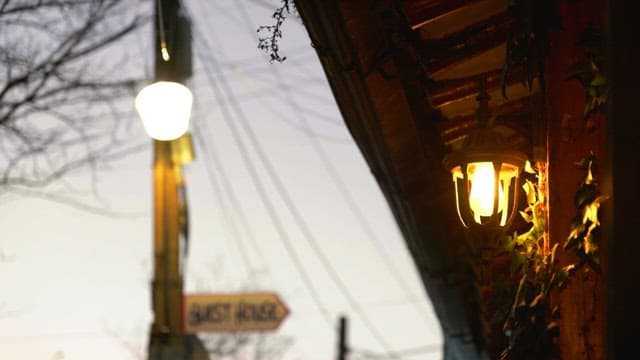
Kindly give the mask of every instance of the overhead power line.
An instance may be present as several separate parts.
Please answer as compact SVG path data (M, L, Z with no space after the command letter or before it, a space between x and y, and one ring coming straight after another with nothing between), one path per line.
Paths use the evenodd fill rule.
M436 354L442 351L443 344L431 344L433 345L428 345L412 348L396 350L395 353L400 356L414 356L432 354ZM381 354L377 352L370 350L354 348L350 348L351 353L359 358L365 359L378 360L385 360L389 359L389 356L385 354Z
M357 204L351 192L339 172L333 164L320 142L314 137L310 137L310 141L313 148L320 159L322 164L350 211L365 234L366 239L372 244L392 278L397 283L408 298L413 297L413 291L397 267L384 247L382 241L378 236L364 215L362 210ZM289 105L301 123L301 127L305 133L313 133L313 131L307 117L308 111L305 110L295 98L294 94L288 83L283 81L284 77L279 70L279 66L273 66L272 69L275 81L279 82L279 89L285 93L283 98ZM419 315L428 323L433 322L433 318L428 318L426 309L418 309L417 304L413 303L413 307ZM246 23L246 10L241 3L236 3L237 6L242 7L241 11L245 14L244 18Z
M413 297L413 292L408 284L384 247L381 240L376 234L372 227L357 204L352 194L324 149L321 143L315 137L311 137L310 141L314 150L319 157L323 165L349 209L364 232L367 239L371 242L380 258L394 280L400 287L408 298ZM308 133L312 133L313 131L307 117L308 112L303 110L300 104L296 99L292 90L284 78L280 71L280 67L276 65L271 67L274 79L279 85L279 87L284 93L283 99L287 102L299 120L303 129ZM236 2L235 4L242 16L244 22L248 27L252 27L246 8L242 2ZM412 303L414 310L429 323L433 322L432 318L427 317L428 312L422 309L418 309L415 303ZM247 31L255 36L255 31Z
M264 186L259 179L256 169L250 158L247 150L234 121L232 116L227 107L227 102L219 102L220 109L223 113L223 117L231 132L231 134L238 148L240 154L250 174L250 177L263 203L275 228L287 251L287 253L320 312L329 326L332 327L333 322L328 311L320 299L319 294L305 269L304 265L298 256L281 221L278 216L274 206L267 194ZM201 53L197 53L205 66L205 73L209 79L217 99L222 100L224 92L231 94L231 92L224 76L217 79L221 85L222 89L219 88L212 76L213 72L220 72L220 64L214 59L205 59ZM208 53L212 53L211 49L207 41L202 35L196 23L194 29L195 40L200 42ZM230 97L230 104L241 124L245 123L246 119L243 113L233 99L233 97ZM214 33L210 36L215 37Z
M206 136L209 132L204 121L202 126L195 120L193 124L195 131L196 143L201 145L204 155L207 158L204 164L208 179L215 196L218 204L224 205L223 194L226 194L233 207L240 213L241 218L244 218L244 214L237 200L233 189L228 182L225 172L224 164L220 160L213 144L209 145L205 140ZM223 209L221 212L223 221L229 231L231 237L238 248L241 258L249 276L256 270L251 261L237 225L228 212ZM212 166L214 164L220 175L219 179L215 174ZM224 186L224 191L220 188Z
M205 61L203 54L197 54L202 57L205 64L208 79L215 91L226 121L239 148L246 165L268 211L275 214L275 210L267 195L258 179L257 174L240 136L237 128L228 121L232 118L226 106L228 102L239 121L240 125L248 137L262 163L274 186L314 252L333 281L372 334L385 349L388 357L396 358L402 354L390 350L383 337L370 321L363 310L351 295L346 287L318 244L306 223L291 199L256 137L227 82L226 77L221 65L226 65L239 72L236 68L218 60L209 58L209 62ZM408 286L383 248L371 227L364 217L337 171L316 139L313 144L323 163L350 209L371 241L375 241L374 245L395 279L408 296L412 296ZM313 132L305 117L300 105L288 95L287 99L291 107L301 119L303 127L307 133ZM196 29L194 33L205 45L208 54L212 54L211 48L200 32ZM279 81L278 87L285 92L290 93L290 87L283 81ZM285 246L288 250L290 258L294 248L285 242ZM226 91L227 101L218 95ZM215 85L215 80L219 80L222 91ZM319 300L317 293L313 300ZM240 3L235 5L240 6L246 11ZM276 229L283 225L275 225ZM420 313L426 316L426 311ZM324 317L329 317L327 312Z
M233 97L230 100L231 105L239 120L239 122L254 148L273 184L280 196L317 258L319 259L325 270L339 290L376 340L385 350L392 357L396 357L391 350L385 339L378 329L375 327L361 307L358 304L322 250L306 222L291 199L287 191L262 148L258 139L248 122L244 113ZM231 91L228 86L224 77L219 81L223 87L229 92ZM214 66L219 66L217 59L210 59ZM202 39L203 43L209 48L206 39Z

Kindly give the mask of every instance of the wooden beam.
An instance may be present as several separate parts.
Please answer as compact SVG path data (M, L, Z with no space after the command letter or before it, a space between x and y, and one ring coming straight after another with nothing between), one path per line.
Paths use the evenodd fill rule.
M514 129L516 134L512 140L525 148L522 151L529 153L530 149L531 141L526 139L531 139L532 113L538 111L536 108L541 97L537 93L530 96L506 103L493 110L497 115L495 121L495 126L505 126ZM439 123L439 129L442 141L446 146L450 146L455 143L461 140L477 127L477 120L475 114L456 117Z
M608 51L610 63L607 79L611 85L610 94L616 94L611 97L607 115L602 126L606 126L605 155L603 159L602 192L610 197L602 206L603 215L601 222L603 227L601 243L603 253L605 284L607 297L603 299L607 309L606 318L606 359L622 359L636 351L638 344L637 333L640 322L640 284L636 279L640 278L640 268L637 264L640 251L640 243L637 239L637 232L640 216L640 188L640 161L635 157L640 141L640 134L637 130L638 97L636 91L640 70L637 65L640 60L640 49L634 45L640 43L640 34L637 30L637 13L630 11L623 2L609 0L605 2L608 7L606 22Z
M427 83L427 92L430 103L434 109L441 108L452 103L474 95L479 92L478 81L481 76L485 78L487 89L491 91L501 86L502 69L496 69L481 74L460 78L448 79ZM509 75L506 80L506 87L513 85L520 82L522 77L522 69L514 69Z
M496 15L445 38L437 40L422 41L419 52L425 64L429 74L434 74L442 71L451 66L464 62L477 55L503 44L506 40L506 35L514 22L513 18L507 15L507 13Z
M497 69L477 76L473 76L461 78L449 79L431 82L427 84L427 92L430 103L433 108L440 108L454 102L471 96L479 92L479 87L478 80L484 76L488 90L494 89L500 85L501 70Z
M563 244L571 230L572 220L577 211L574 196L580 183L586 174L576 167L576 162L592 153L596 156L597 163L606 158L603 149L604 130L601 124L615 119L604 119L597 121L594 129L587 130L583 119L585 102L584 87L577 81L567 81L567 69L576 61L585 57L584 47L576 46L585 27L592 25L597 28L602 16L601 3L596 1L579 2L558 2L563 29L551 33L549 51L545 61L545 71L547 98L548 182L549 202L548 213L550 244ZM560 330L558 341L561 359L607 359L604 349L604 331L605 326L604 301L606 295L602 276L594 271L586 271L586 266L576 272L565 288L552 297L552 306L558 305L562 316L557 320ZM559 264L578 263L574 251L569 249L558 252L556 258ZM599 238L597 230L594 236L599 245L611 239ZM633 47L631 41L615 44L622 47ZM594 178L600 179L600 169L594 169ZM625 359L626 355L618 354L611 359ZM637 267L637 261L627 263L631 267ZM632 50L624 49L624 57ZM625 69L623 77L628 76ZM616 267L623 264L617 262Z
M402 0L401 5L412 29L418 28L432 21L449 13L457 10L462 7L468 6L472 4L480 2L482 0L433 0L429 1L425 0L421 1L409 0Z

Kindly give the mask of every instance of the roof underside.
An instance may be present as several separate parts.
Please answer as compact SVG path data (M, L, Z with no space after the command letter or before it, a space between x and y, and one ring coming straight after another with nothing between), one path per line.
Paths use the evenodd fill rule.
M495 121L509 135L513 135L511 141L521 145L523 151L527 151L531 144L523 143L529 136L532 106L537 100L537 82L530 88L515 79L521 78L521 74L513 73L503 79L503 67L505 62L507 33L515 25L515 21L508 11L508 0L468 0L464 1L428 0L417 1L407 0L399 2L408 26L419 35L417 60L423 63L423 75L426 80L425 92L429 106L441 113L444 121L439 125L440 135L445 146L458 147L461 141L475 126L476 97L478 92L478 80L483 77L487 83L490 96L490 105L496 117ZM505 96L501 93L503 84Z

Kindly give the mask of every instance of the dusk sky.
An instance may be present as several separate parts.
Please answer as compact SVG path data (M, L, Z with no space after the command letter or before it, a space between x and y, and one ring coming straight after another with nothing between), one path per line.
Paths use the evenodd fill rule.
M291 311L279 329L269 335L292 339L283 359L322 360L335 359L337 320L343 314L350 320L349 339L355 359L397 351L402 359L441 359L442 333L408 251L377 184L345 126L315 52L299 19L293 13L286 22L280 44L285 63L269 63L268 55L257 48L258 26L270 24L279 0L226 1L189 0L184 2L192 20L194 73L188 84L195 97L190 129L195 139L196 160L185 167L191 231L186 270L185 293L230 293L242 291L266 291L278 293ZM152 261L151 146L98 172L95 192L90 184L93 175L88 168L72 174L63 186L82 202L111 210L108 217L56 202L0 192L0 350L0 359L96 359L142 359L145 354L152 315L149 290ZM116 47L129 59L125 70L152 80L151 28L147 26ZM120 104L127 119L132 144L148 139L130 101ZM151 1L139 10L151 13Z

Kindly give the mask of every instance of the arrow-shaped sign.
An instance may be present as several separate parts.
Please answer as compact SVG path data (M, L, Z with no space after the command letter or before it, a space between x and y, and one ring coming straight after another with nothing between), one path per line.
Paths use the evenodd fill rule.
M184 329L185 333L209 332L267 331L276 330L289 313L288 308L275 293L260 292L262 293L213 294L193 294L184 296Z

